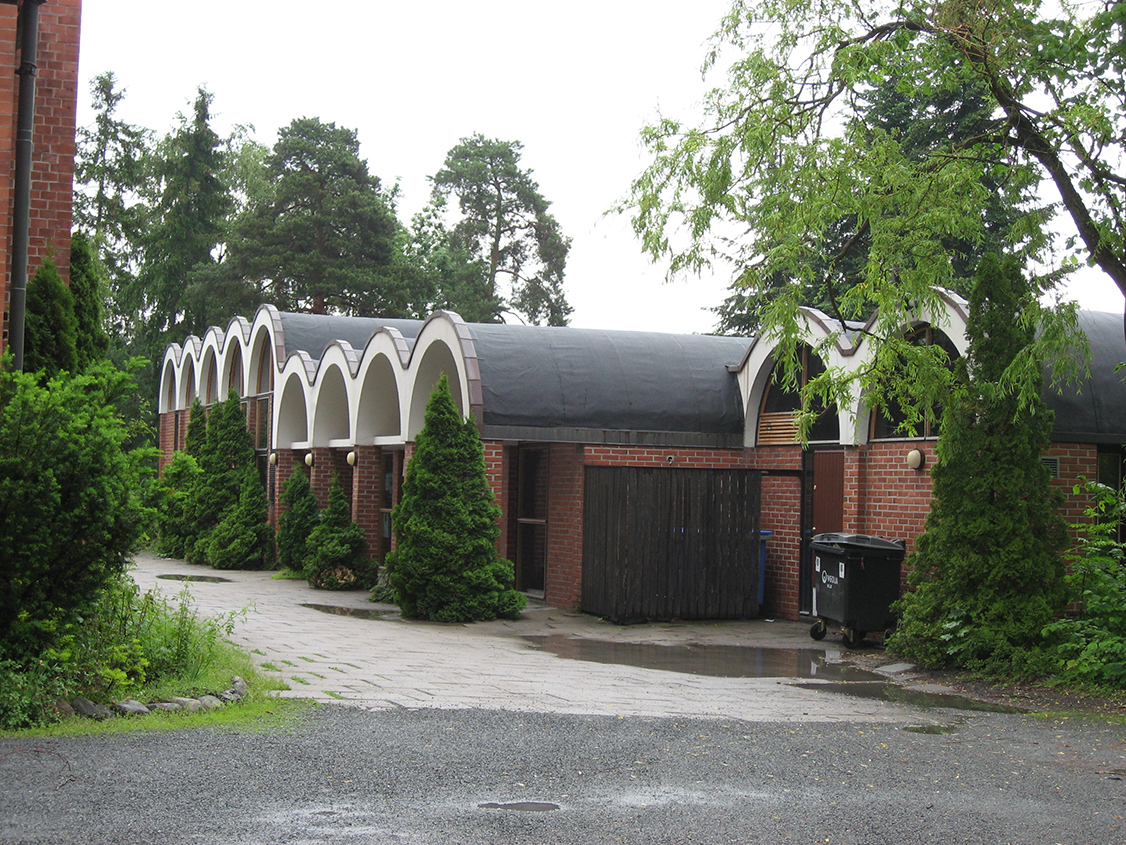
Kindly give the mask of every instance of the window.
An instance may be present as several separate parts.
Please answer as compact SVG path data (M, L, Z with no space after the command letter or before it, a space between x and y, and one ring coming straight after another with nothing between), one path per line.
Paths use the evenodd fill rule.
M798 442L798 435L796 418L802 407L800 391L787 389L776 380L780 377L779 368L776 364L764 394L759 420L757 441L759 445L778 445ZM835 406L821 409L809 433L809 442L839 442L839 422ZM825 367L817 355L807 346L801 348L801 387L805 386L810 380L825 372Z
M926 419L921 422L913 439L898 428L906 419L906 415L893 399L892 406L887 413L877 408L872 412L870 440L934 439L938 436L938 422L941 416L941 407L934 408L933 419ZM928 325L919 327L907 336L908 341L917 346L937 346L943 350L949 358L949 365L952 369L954 361L960 356L957 349L947 335L940 330Z

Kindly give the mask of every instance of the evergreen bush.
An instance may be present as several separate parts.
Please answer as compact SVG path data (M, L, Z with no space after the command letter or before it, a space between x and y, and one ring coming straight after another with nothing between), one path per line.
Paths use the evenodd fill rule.
M210 536L223 518L237 505L243 477L247 468L254 465L253 437L249 434L239 395L232 389L226 401L216 403L207 418L206 435L200 454L196 456L201 472L199 483L194 486L185 508L186 515L193 523L196 539L187 559L193 563L209 563Z
M962 387L944 409L933 476L933 499L925 530L909 560L911 591L897 605L902 621L889 646L896 652L929 667L962 667L997 675L1018 676L1041 673L1052 662L1045 656L1043 630L1063 604L1064 568L1060 553L1066 538L1064 521L1055 512L1059 503L1041 456L1049 444L1053 417L1041 398L1041 366L1027 354L1036 328L1027 317L1035 313L1035 295L1015 259L983 258L974 282L967 328L971 352L958 365Z
M386 559L388 578L404 616L442 621L469 621L519 616L527 597L513 589L514 573L512 563L499 557L496 548L501 511L488 484L483 449L473 421L461 418L449 390L447 377L442 375L428 403L423 430L418 434L415 452L408 465L401 500L392 513L398 546Z
M300 572L304 570L308 552L307 543L310 535L317 525L319 517L316 499L312 493L308 478L300 468L296 468L283 486L279 502L284 509L278 517L276 539L278 565L283 568Z
M247 466L241 480L239 498L235 507L227 511L209 538L208 557L212 566L218 569L268 569L272 561L271 531L268 522L268 503L265 490L254 467Z
M176 452L172 460L165 468L157 484L158 493L157 506L158 515L157 526L158 536L157 553L169 557L186 559L194 543L195 535L194 524L188 519L185 509L193 488L199 481L201 471L195 459L185 452Z
M70 280L69 289L73 299L76 322L76 360L78 369L83 370L95 361L103 360L108 356L109 340L103 325L103 298L108 282L91 240L84 232L77 231L72 234L70 253L69 274Z
M28 372L43 371L48 378L62 371L73 372L78 369L77 346L77 321L75 315L75 304L71 293L63 282L52 260L46 258L26 287L24 370Z
M315 588L335 590L340 589L369 588L374 585L376 568L366 555L366 539L361 528L352 521L348 501L338 475L334 477L327 505L307 540L307 552L304 570L309 584Z
M89 605L104 586L124 569L147 519L137 494L153 450L124 451L127 429L112 404L131 388L131 377L100 363L84 375L60 374L43 386L36 374L12 372L10 356L0 368L0 584L0 657L35 654L54 637L60 624Z
M206 449L206 434L208 422L208 417L205 409L199 398L195 397L190 404L188 423L185 439L184 452L190 455L198 461Z

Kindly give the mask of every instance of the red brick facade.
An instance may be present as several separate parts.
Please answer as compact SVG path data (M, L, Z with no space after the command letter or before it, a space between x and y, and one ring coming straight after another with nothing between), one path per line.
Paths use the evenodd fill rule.
M32 277L45 258L52 257L65 281L69 281L69 257L72 210L81 0L53 0L40 6L30 216L28 278ZM19 79L16 73L20 63L17 36L18 5L0 2L0 102L0 172L6 175L0 181L0 234L3 256L3 322L0 351L7 347L11 272L13 183Z

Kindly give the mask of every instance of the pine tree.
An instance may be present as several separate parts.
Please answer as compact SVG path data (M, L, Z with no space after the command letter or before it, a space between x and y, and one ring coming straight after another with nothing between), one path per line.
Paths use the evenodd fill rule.
M44 261L28 284L26 293L25 348L24 370L28 372L43 371L48 379L61 371L72 372L77 371L77 355L76 351L77 331L73 297L62 280L52 260L48 258Z
M206 411L201 401L196 396L190 405L188 425L185 440L184 451L198 460L206 448L206 431L208 422Z
M317 589L338 589L369 588L374 585L375 567L366 554L366 541L362 529L352 521L348 501L338 476L334 476L330 491L328 505L320 515L319 521L308 537L306 558L304 570L309 584Z
M428 403L423 430L417 436L415 453L408 464L402 499L393 512L398 547L385 559L389 580L404 616L442 621L472 621L517 616L526 604L526 597L512 588L514 577L512 562L499 558L496 548L501 513L488 484L482 446L473 421L462 419L449 392L448 379L443 374Z
M103 324L103 302L108 283L92 243L85 233L78 231L72 234L70 253L70 291L73 298L76 323L76 357L79 370L85 370L91 363L107 358L110 341Z
M1053 417L1040 398L1041 366L1029 353L1035 329L1022 315L1034 312L1035 294L1014 258L984 257L978 269L970 302L968 359L958 363L964 387L944 409L933 477L933 501L924 532L910 558L912 591L901 600L902 622L891 644L896 651L927 666L956 666L1004 674L1033 673L1036 650L1043 642L1042 630L1062 605L1064 568L1060 552L1066 537L1063 519L1054 511L1058 503L1040 455L1049 445ZM1023 405L1019 396L1033 397Z
M279 502L285 509L278 517L276 540L278 562L281 567L299 572L304 570L309 536L318 524L317 502L311 490L308 478L302 470L296 469L283 486Z
M264 488L253 465L246 465L240 480L240 492L236 506L228 510L210 536L208 543L208 558L212 566L218 569L266 569L271 561L270 530L268 523L268 504Z

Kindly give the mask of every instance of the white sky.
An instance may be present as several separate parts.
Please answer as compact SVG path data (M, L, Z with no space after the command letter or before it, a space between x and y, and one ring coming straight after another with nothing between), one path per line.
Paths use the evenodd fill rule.
M400 218L406 223L430 196L426 177L439 170L449 148L471 133L524 143L522 165L530 167L565 234L573 239L565 283L574 326L679 332L708 332L715 320L706 309L722 302L728 279L723 271L711 278L664 283L664 268L645 259L625 217L603 215L644 167L638 131L661 110L671 116L691 113L705 89L699 71L707 40L729 7L729 0L573 0L561 4L522 0L375 0L243 0L125 3L115 0L83 0L78 124L90 123L89 79L111 70L127 93L119 116L164 134L190 105L201 83L214 95L215 128L223 133L235 123L254 125L256 140L272 147L278 128L307 115L357 130L370 171L386 183L401 182ZM1091 272L1075 292L1085 307L1122 312L1122 297L1103 275Z

